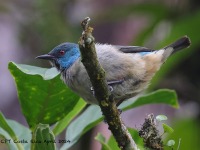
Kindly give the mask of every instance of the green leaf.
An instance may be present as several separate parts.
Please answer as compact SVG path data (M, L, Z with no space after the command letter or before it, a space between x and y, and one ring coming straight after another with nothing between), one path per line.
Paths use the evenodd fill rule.
M10 126L8 124L5 118L1 112L0 113L0 127L3 129L7 132L8 132L8 133L14 140L16 137L16 136L14 132Z
M112 150L106 142L106 140L104 136L100 133L99 132L95 138L96 140L100 142L102 146L101 150Z
M65 150L67 149L77 142L80 137L89 130L96 125L101 121L103 120L102 114L100 109L99 106L95 105L91 105L78 117L68 126L66 133L66 139L72 141L69 143L63 144L63 145L60 150Z
M81 136L86 132L95 126L101 121L103 120L99 106L93 105L87 108L85 112L84 112L71 123L68 127L66 133L66 139L70 140L72 142L63 145L62 150L66 149L70 147L75 143L76 143ZM157 104L162 103L167 104L173 107L178 108L178 106L177 97L175 92L171 90L164 89L162 90L158 90L149 94L142 96L138 98L133 98L124 102L120 105L120 109L125 110L131 109L137 107L148 104Z
M0 134L1 144L6 144L9 150L18 150L18 148L16 144L16 142L15 144L13 139L12 141L12 137L8 134L9 133L4 130L5 129L0 128ZM23 149L24 148L20 149L23 150Z
M0 113L0 133L4 138L9 139L11 140L12 138L12 141L9 146L11 147L15 147L13 143L13 141L19 141L18 137L16 135L12 129L7 122L5 118L1 112ZM21 143L15 143L17 148L17 149L21 150L25 149L24 148ZM7 144L9 144L8 142Z
M173 149L178 150L199 150L200 128L200 123L198 118L194 118L184 117L185 118L181 118L181 120L177 119L176 120L173 125L173 129L175 130L175 134L168 134L165 140L166 140L166 144L168 140L173 139L176 141L176 148Z
M174 140L170 140L167 142L167 146L171 147L171 146L175 145L175 141Z
M141 149L144 147L143 140L139 135L138 131L132 128L128 128L128 132L129 131L137 146Z
M39 75L45 80L49 80L55 78L57 76L58 76L59 73L56 68L49 68L51 69L46 68L42 68L34 66L27 65L21 64L17 64L12 62L8 65L12 64L11 63L16 66L19 70L28 75Z
M22 141L24 140L24 142L20 143L23 145L23 149L28 150L30 150L31 133L31 131L26 127L22 125L15 121L7 119L6 121L10 127L14 132L17 137L17 140ZM6 143L4 144L7 144L9 148L10 149L12 150L17 149L17 145L16 144L12 138L9 134L9 133L4 130L0 127L0 135L1 135L5 138L3 139L7 139Z
M139 149L143 149L144 147L143 140L139 135L138 131L134 129L130 128L128 128L128 130L134 140L136 144ZM111 135L107 143L109 147L113 150L120 150L120 148L119 148L115 139L113 135Z
M10 62L8 67L14 78L16 83L18 95L22 111L29 125L32 129L39 123L48 124L52 124L64 118L67 114L71 112L78 101L79 97L69 90L59 78L58 73L55 69L49 69L36 67L25 65L16 64L12 62Z
M22 144L25 150L30 150L30 142L32 137L31 130L24 126L13 120L7 120L8 123L11 128L11 130L12 128L20 141L22 140L23 142L23 140L26 142L22 143Z
M107 143L109 147L113 150L120 150L120 148L119 148L117 143L113 135L111 135Z
M55 142L56 143L54 135L52 131L50 130L49 125L45 124L43 124L39 123L36 127L33 133L32 143L31 148L31 150L55 150L56 148Z
M174 131L172 127L168 126L168 125L163 123L162 125L163 127L164 133L173 133Z
M161 121L167 120L168 119L167 116L163 115L158 115L157 117L156 115L156 120Z
M135 142L138 148L140 148L142 150L144 146L143 141L143 140L140 136L139 138L139 134L137 130L130 128L128 128L128 130ZM109 147L113 150L120 150L120 148L119 148L115 139L113 135L111 135L107 143Z
M74 119L75 116L79 113L80 113L80 112L86 105L86 103L81 97L78 102L74 107L72 111L68 113L65 117L56 124L53 130L54 135L57 136L59 134L68 126L72 119Z
M156 91L143 96L139 97L136 99L134 98L124 102L120 106L121 109L122 107L122 110L126 110L141 106L149 104L166 104L171 106L175 108L177 108L179 107L176 94L175 91L166 89L161 89Z

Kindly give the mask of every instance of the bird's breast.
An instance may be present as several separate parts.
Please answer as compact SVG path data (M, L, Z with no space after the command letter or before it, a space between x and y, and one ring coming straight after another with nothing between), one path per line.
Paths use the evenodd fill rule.
M67 86L81 97L86 101L89 103L96 103L97 105L97 102L91 90L91 86L92 86L87 73L82 63L78 59L78 61L74 63L71 67L61 73L61 78Z

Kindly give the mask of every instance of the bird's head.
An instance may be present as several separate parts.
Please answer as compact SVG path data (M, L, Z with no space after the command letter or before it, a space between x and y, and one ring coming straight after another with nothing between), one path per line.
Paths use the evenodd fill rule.
M78 45L73 43L64 43L57 46L51 51L47 54L42 55L35 57L38 59L42 59L49 60L52 64L54 66L60 71L67 69L80 57L80 54Z

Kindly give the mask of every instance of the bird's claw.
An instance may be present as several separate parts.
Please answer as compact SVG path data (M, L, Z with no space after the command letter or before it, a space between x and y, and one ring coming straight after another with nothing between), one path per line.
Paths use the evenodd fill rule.
M90 89L93 95L95 95L95 92L93 87L90 88ZM111 93L113 91L113 87L109 85L109 89Z
M109 88L110 92L113 92L113 87L109 85Z
M123 111L120 109L118 109L119 115L121 115Z
M110 92L113 92L114 89L113 89L112 85L119 84L121 84L124 80L123 79L121 80L109 81L107 82L109 87ZM94 88L92 87L89 89L91 90L93 95L95 95Z
M92 86L90 89L94 97L95 93L94 88Z

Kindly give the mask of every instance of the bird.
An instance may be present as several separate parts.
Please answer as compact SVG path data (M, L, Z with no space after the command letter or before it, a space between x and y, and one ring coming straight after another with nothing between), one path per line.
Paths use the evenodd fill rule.
M167 58L176 52L185 48L189 47L191 43L188 36L183 36L171 44L160 49L156 50L144 47L138 46L126 46L103 44L95 43L98 60L105 71L105 75L107 82L108 86L109 86L115 102L118 107L122 102L135 96L144 91L149 85L151 80L156 73L165 62ZM92 88L92 85L86 70L81 60L81 56L78 44L66 42L57 46L47 54L41 55L36 57L36 59L42 59L50 61L53 67L57 68L61 75L61 78L67 86L85 100L89 104L98 104L98 102L94 95L94 92Z

